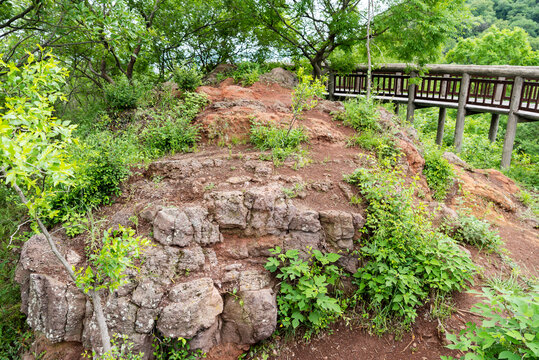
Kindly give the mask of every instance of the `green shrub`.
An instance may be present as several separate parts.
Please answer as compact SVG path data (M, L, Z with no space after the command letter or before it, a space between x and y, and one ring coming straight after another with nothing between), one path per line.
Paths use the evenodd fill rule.
M204 358L207 356L199 349L191 351L189 341L181 337L176 339L170 338L164 338L154 337L154 340L152 344L154 350L153 354L156 360L195 360Z
M345 111L337 115L335 119L343 121L344 124L351 127L357 131L361 131L369 129L373 131L380 131L381 129L379 122L380 118L377 109L377 105L372 99L368 100L365 98L359 97L345 102L344 103Z
M185 65L182 65L175 68L173 74L173 81L177 84L180 89L187 91L194 91L201 84L203 75L196 66L189 67Z
M447 334L447 339L453 342L448 348L466 352L465 359L487 360L504 359L514 360L525 359L539 359L539 286L535 285L529 293L520 293L506 290L499 293L484 287L481 295L487 301L475 305L471 310L483 318L481 325L471 322L467 323L466 329L462 330L459 335ZM449 357L441 357L447 359L453 359Z
M423 171L423 173L426 178L427 184L434 193L434 199L441 201L445 199L447 193L451 186L454 175L452 167L448 160L442 156L443 152L433 148L429 148L425 153L425 165Z
M69 188L65 188L58 192L56 197L53 201L53 209L59 210L61 217L74 213L84 214L89 210L97 207L102 204L109 204L112 200L112 196L118 196L121 192L121 182L128 177L130 172L123 159L123 154L113 147L114 144L107 144L105 143L97 146L85 147L78 148L81 153L76 161L78 165L75 171L74 185ZM54 223L58 221L60 217L55 217ZM56 216L55 211L49 216Z
M378 133L371 128L366 128L359 133L352 136L349 140L349 145L356 145L366 150L375 152L379 161L388 163L391 165L395 165L401 154L400 150L397 146L393 137L386 134Z
M308 141L308 137L303 128L299 128L291 129L287 136L288 129L280 128L273 125L260 123L255 121L251 124L250 135L250 142L261 151L272 150L272 155L275 160L283 161L292 154L300 151L300 144Z
M157 155L163 155L168 153L185 152L193 151L197 143L200 138L199 133L199 127L191 124L189 119L175 119L168 118L163 121L156 121L144 131L143 136L145 146L153 150L153 153Z
M444 224L445 231L456 240L461 242L475 246L481 249L485 248L491 251L498 251L502 243L499 235L497 231L491 229L490 223L484 220L480 220L472 215L460 215L456 223L450 224Z
M121 77L113 84L106 85L104 89L105 99L106 102L109 107L114 110L123 110L136 108L138 101L144 94L148 90L146 85L139 81L133 80L131 83L126 77Z
M448 236L432 230L425 213L413 200L414 185L407 185L401 171L385 168L376 170L358 169L344 179L350 183L357 185L368 203L366 225L363 230L370 235L361 249L361 254L366 263L354 276L358 287L357 295L367 301L371 310L375 310L374 324L379 332L385 331L389 319L399 319L407 327L415 320L417 307L423 304L429 293L447 294L453 291L464 289L472 278L474 266L469 257L459 249L456 243Z
M265 268L271 272L277 273L276 277L281 281L277 302L279 311L279 320L282 327L288 330L295 329L302 325L307 328L307 337L326 327L341 316L346 307L342 297L342 293L339 289L339 282L343 272L334 264L341 256L337 254L329 253L324 255L318 250L312 250L309 261L300 260L298 250L289 250L283 253L280 247L269 250L275 256L268 258Z

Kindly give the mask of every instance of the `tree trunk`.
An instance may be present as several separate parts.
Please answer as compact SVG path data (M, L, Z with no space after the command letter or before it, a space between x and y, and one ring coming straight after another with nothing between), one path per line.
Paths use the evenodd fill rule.
M323 59L318 57L316 57L312 59L311 58L310 62L313 68L312 75L313 73L313 78L316 79L320 78L322 75L322 65Z
M111 350L111 343L105 316L101 302L101 298L97 290L92 290L91 294L93 305L94 310L99 329L100 329L101 339L102 344L104 353L109 353Z
M366 90L366 96L368 101L370 99L372 84L371 85L372 64L371 60L370 41L371 37L370 32L370 27L372 19L372 0L368 0L367 29L366 43L367 57L367 67Z

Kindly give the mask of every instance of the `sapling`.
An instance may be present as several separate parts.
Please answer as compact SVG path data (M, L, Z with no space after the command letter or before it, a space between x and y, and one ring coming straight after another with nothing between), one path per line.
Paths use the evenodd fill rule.
M303 112L313 109L318 104L318 100L323 94L325 90L325 85L326 78L318 78L313 80L313 76L305 73L304 67L300 67L298 71L298 78L299 82L292 92L292 117L287 134L288 136L295 122L302 117Z

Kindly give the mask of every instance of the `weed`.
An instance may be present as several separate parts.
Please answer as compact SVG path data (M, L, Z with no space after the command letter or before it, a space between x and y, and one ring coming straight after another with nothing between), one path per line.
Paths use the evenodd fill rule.
M476 304L471 311L484 318L480 326L472 322L467 323L467 327L457 335L453 334L447 334L447 339L453 342L448 348L466 352L465 359L539 359L539 285L534 285L529 292L516 292L509 289L498 289L498 292L484 287L482 293L475 292L485 298L487 302Z
M299 250L289 250L283 253L280 247L269 250L275 256L268 258L265 268L271 272L277 272L276 277L282 281L277 299L279 311L279 320L282 327L288 330L296 329L303 324L307 329L306 338L326 327L333 321L341 316L347 305L342 296L342 291L339 290L339 282L343 272L334 264L341 256L337 254L329 253L324 255L318 250L312 250L310 260L306 261L299 259Z
M186 64L182 64L175 68L173 72L173 81L177 84L180 89L188 91L193 91L201 84L202 78L202 74L195 65L190 67L189 68Z
M298 194L302 192L304 190L305 186L303 183L297 183L291 188L282 188L282 190L286 197L290 198L294 198L298 196Z
M442 156L443 152L440 150L433 148L429 148L425 153L425 165L422 173L425 175L427 183L432 191L434 192L434 199L441 201L445 199L447 193L451 186L454 175L451 164Z
M207 357L201 350L191 350L188 340L181 337L176 339L172 338L162 338L155 336L152 345L154 349L153 354L156 360L197 360Z
M215 184L212 182L211 182L204 187L204 191L210 191L214 189L215 188Z
M134 344L130 342L127 335L114 334L111 340L112 347L111 351L104 354L99 355L93 350L91 356L87 351L83 355L84 358L96 360L143 360L144 355L141 351L137 354L133 353L133 348Z
M274 161L282 163L290 156L299 152L301 143L308 141L308 136L303 128L292 129L288 134L286 129L277 127L270 124L265 124L257 122L253 122L251 126L250 135L250 140L253 145L260 150L271 150Z
M456 240L475 246L481 249L485 248L489 251L500 251L502 243L497 231L491 229L491 225L486 221L477 219L475 216L471 215L460 214L458 219L453 223L446 223L442 225L442 230L451 236Z
M437 293L444 295L467 287L467 282L471 281L475 268L469 257L459 249L456 243L448 236L432 230L426 213L421 206L413 201L414 184L407 185L401 171L387 168L373 169L358 169L352 174L345 177L346 181L358 186L368 204L366 224L363 231L371 235L361 249L361 255L367 263L354 274L355 282L358 287L357 296L368 301L370 309L376 314L372 320L378 333L387 331L388 321L394 318L400 320L405 327L410 325L417 315L416 308L421 305L429 294Z

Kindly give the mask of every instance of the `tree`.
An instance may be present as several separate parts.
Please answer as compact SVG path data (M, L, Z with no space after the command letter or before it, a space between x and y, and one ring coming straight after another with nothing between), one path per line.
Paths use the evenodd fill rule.
M392 45L392 54L406 61L424 63L439 57L442 45L449 35L455 32L456 24L460 21L463 8L463 0L387 0L371 3L373 9L378 10L370 23L365 4L358 0L230 0L232 7L244 14L245 21L249 21L253 27L266 30L264 36L268 37L267 32L273 33L275 47L284 49L289 55L300 55L306 57L313 67L313 73L317 78L321 75L323 65L331 54L338 49L347 50L367 39L367 23L370 27L369 42L376 38Z
M0 116L0 179L13 188L46 239L53 253L79 288L91 297L99 328L104 352L111 352L111 342L102 307L99 291L104 288L113 291L125 281L124 271L129 267L133 267L133 259L140 256L140 247L148 244L148 240L133 238L134 232L128 229L110 230L104 234L103 246L90 257L90 265L83 272L81 268L76 272L59 251L52 237L41 219L44 213L53 216L58 212L51 208L50 201L56 187L61 184L71 184L72 167L66 162L65 148L74 140L72 136L73 126L54 117L54 102L66 99L61 91L67 72L50 53L43 53L40 62L30 53L24 66L20 68L11 63L7 64L0 59L0 69L4 69L1 79Z
M529 43L529 35L522 29L517 27L512 30L500 28L493 26L481 36L473 38L461 39L454 48L449 51L446 55L446 61L461 64L496 65L511 65L534 66L539 65L539 51L533 51Z

